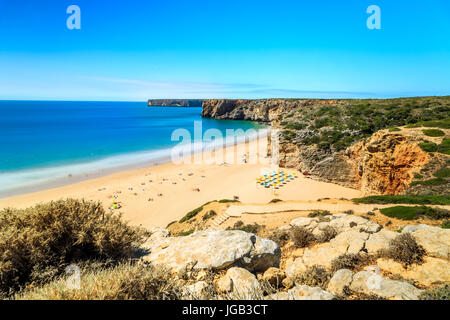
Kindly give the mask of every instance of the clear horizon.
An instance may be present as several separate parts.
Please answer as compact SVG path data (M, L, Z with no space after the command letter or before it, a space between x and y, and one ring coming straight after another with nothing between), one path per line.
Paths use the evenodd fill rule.
M47 0L36 2L23 0L11 1L0 0L0 100L81 101L145 101L149 99L222 99L295 98L339 99L388 98L450 95L450 3L443 0L419 1L361 1L353 0L342 3L330 0L317 3L310 1L280 1L275 4L268 0L228 1L115 1L97 0L57 1ZM81 30L69 30L66 25L68 5L77 4L81 10ZM370 5L378 5L381 11L381 29L369 30L365 22L372 15L365 12Z

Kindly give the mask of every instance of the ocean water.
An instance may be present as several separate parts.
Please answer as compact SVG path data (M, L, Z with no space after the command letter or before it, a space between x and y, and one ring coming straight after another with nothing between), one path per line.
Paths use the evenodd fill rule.
M261 125L246 121L240 121L205 119L201 117L201 108L155 107L147 107L146 102L72 102L50 101L0 101L0 197L5 197L69 183L130 167L141 167L169 160L172 148L181 142L170 140L174 129L187 129L194 140L194 123L199 120L203 133L212 127L219 130L225 135L226 129L263 129ZM195 148L199 141L193 141L189 148Z

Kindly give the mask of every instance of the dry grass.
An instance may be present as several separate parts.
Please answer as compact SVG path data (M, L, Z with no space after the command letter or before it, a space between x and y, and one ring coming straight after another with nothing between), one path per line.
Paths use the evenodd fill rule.
M290 238L293 242L296 247L299 248L303 248L308 246L314 242L316 240L314 235L308 230L303 227L298 227L296 226L291 228L290 233Z
M362 269L362 267L366 266L373 262L372 258L368 255L359 253L357 254L345 254L338 257L334 259L331 263L331 270L334 272L341 269L349 269L355 271Z
M88 261L111 261L115 262L132 257L137 251L139 245L143 243L147 234L143 229L132 227L122 221L120 216L106 213L100 203L69 199L34 206L23 210L7 209L0 211L0 296L8 296L27 285L32 284L37 285L50 281L62 273L67 265L74 263L84 264Z
M424 262L423 258L426 253L425 249L420 245L416 241L412 235L408 233L403 233L396 237L395 239L391 240L389 248L380 250L379 249L378 256L392 259L402 264L406 268L412 264L420 264Z
M271 240L277 243L278 243L279 246L282 247L287 244L287 243L290 239L290 237L289 233L284 230L275 229L268 237Z
M321 233L320 235L316 237L316 239L319 243L323 243L328 242L337 236L337 230L330 226L327 226Z
M328 271L324 268L320 266L315 265L310 267L304 272L296 279L296 283L299 283L313 287L318 286L325 289L328 283L332 276L332 273Z
M79 289L70 289L66 284L67 279L62 277L41 287L28 289L15 296L17 300L151 300L155 299L162 300L171 300L181 298L182 293L180 281L172 276L168 271L163 268L149 265L124 263L113 268L94 271L89 270L81 275L81 284Z

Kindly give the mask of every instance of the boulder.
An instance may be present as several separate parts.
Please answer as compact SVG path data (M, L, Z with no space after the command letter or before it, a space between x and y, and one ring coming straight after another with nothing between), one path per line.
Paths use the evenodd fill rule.
M450 283L450 265L449 261L442 259L431 257L424 257L424 264L414 264L405 269L401 264L390 259L378 259L377 264L380 269L396 275L400 275L402 278L416 281L425 286L437 285Z
M350 289L356 292L363 292L361 293L376 295L387 299L404 300L418 300L421 290L406 282L384 278L380 275L373 272L366 271L362 271L354 274Z
M338 295L344 295L344 289L345 287L349 287L351 283L353 278L354 272L348 269L341 269L337 271L336 271L333 276L330 280L327 287L327 291L333 294Z
M223 231L225 230L209 230L205 231L200 231L184 237L168 237L148 242L143 246L151 252L141 258L145 261L150 262L156 265L161 264L169 268L175 272L185 269L189 266L194 270L205 269L222 269L233 266L240 266L252 271L263 271L272 266L277 267L280 261L281 253L280 247L273 241L261 238L249 233L238 230Z
M256 298L260 296L262 291L261 287L258 281L254 275L247 270L242 268L236 267L231 267L227 272L222 278L220 278L217 284L220 291L230 293L233 299L252 299Z
M427 255L432 256L439 258L450 259L450 229L444 229L439 227L435 227L423 224L419 225L415 225L407 226L402 230L402 234L408 232L413 235L416 240L418 244L422 245L427 252Z
M290 223L291 226L302 227L303 227L308 230L312 231L318 224L318 219L316 218L298 217L300 218L293 219Z
M379 231L382 227L374 222L370 221L359 216L351 215L346 215L335 218L330 221L330 226L336 229L337 233L348 231L352 229L355 230L362 231L370 233L374 233Z

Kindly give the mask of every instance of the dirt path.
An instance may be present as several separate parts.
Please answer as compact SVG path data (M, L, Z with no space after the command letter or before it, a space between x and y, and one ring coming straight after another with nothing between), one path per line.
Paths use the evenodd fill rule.
M378 209L395 206L397 204L389 204L385 205L377 204L358 204L348 201L285 201L285 202L266 204L254 204L232 205L227 209L226 214L232 217L238 217L245 213L246 214L258 214L291 211L316 211L314 210L322 211L326 210L335 213L340 213L351 210L355 213L361 214ZM432 207L439 207L445 209L450 210L450 206L438 206L436 205ZM401 204L403 206L415 206L417 205Z

